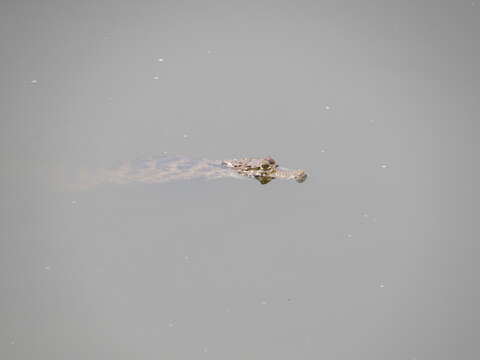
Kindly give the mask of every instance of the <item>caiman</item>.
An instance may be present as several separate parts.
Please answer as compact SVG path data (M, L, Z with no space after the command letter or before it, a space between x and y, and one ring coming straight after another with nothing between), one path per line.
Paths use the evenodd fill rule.
M161 155L122 163L115 167L84 173L77 188L90 188L100 184L155 183L161 183L178 180L201 179L240 178L253 178L265 185L274 179L283 179L294 180L299 183L305 182L307 175L304 170L292 170L280 167L272 157L256 158L246 158L226 160L218 160L198 159L185 156L173 156Z

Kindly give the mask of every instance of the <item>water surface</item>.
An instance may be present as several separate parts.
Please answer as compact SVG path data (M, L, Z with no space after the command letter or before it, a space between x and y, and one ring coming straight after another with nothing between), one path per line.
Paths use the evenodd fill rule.
M474 300L478 295L474 216L477 212L476 171L478 95L478 6L468 1L407 4L376 2L243 2L235 4L216 2L101 2L10 1L0 6L1 37L6 51L1 63L1 162L2 166L0 246L0 358L5 359L252 359L477 359L480 353L475 337L479 330ZM224 179L175 181L163 184L102 185L85 191L67 191L58 184L81 169L96 169L164 152L217 160L239 157L273 156L284 167L305 169L309 176L304 184L275 180L264 186L253 180Z

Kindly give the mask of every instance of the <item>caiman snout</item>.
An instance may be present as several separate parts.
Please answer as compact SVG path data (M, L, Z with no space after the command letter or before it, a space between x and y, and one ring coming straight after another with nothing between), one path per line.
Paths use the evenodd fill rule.
M306 180L307 176L307 175L304 171L300 171L295 177L295 179L298 183L302 183Z

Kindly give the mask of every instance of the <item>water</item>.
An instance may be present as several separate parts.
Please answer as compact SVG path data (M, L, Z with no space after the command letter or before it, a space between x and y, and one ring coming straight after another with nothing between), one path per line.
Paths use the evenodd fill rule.
M477 128L478 100L478 15L469 3L409 4L314 2L256 2L199 4L192 2L70 4L19 2L1 4L0 21L5 50L1 66L1 138L0 359L233 359L476 359L480 353L474 334L479 332L475 299L478 295L475 237ZM103 185L83 191L67 191L60 184L81 169L107 168L122 162L166 153L217 160L244 157L273 156L282 167L304 169L310 177L303 183L275 180L265 186L248 179L187 180L156 184Z

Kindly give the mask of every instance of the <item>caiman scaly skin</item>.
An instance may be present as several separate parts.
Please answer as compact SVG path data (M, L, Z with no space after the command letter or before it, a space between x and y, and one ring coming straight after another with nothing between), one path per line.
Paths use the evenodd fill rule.
M280 168L274 159L270 157L260 158L245 158L219 161L215 160L199 159L182 156L172 156L162 155L123 163L109 169L103 169L91 172L84 172L81 180L73 187L87 189L97 185L108 184L149 183L147 184L161 183L179 180L200 179L243 178L253 178L265 185L274 179L291 179L300 183L305 181L308 175L302 170L292 170Z
M274 159L270 157L266 157L264 158L248 158L228 160L222 161L222 165L226 167L234 170L241 175L257 179L260 183L265 184L276 178L285 179L293 179L300 183L304 182L307 177L306 173L302 170L292 170L280 168Z

